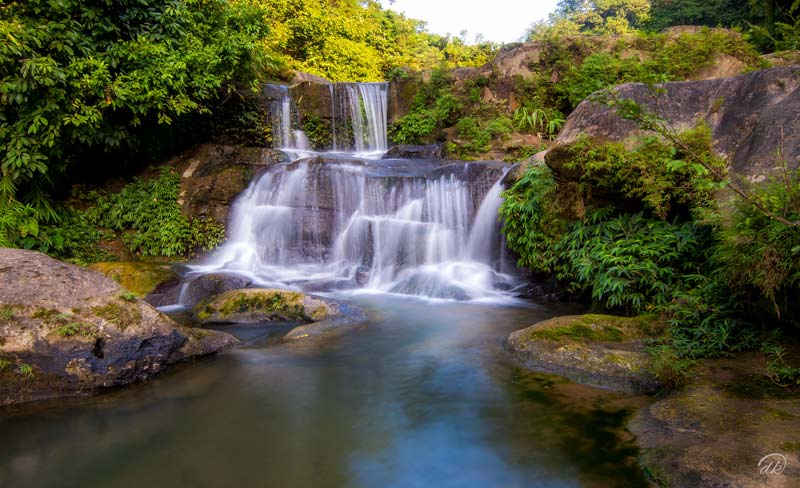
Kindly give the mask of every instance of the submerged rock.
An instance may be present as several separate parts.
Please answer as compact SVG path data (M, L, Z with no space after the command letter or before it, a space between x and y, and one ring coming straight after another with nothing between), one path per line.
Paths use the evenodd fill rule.
M561 316L544 321L509 335L506 339L506 348L527 367L533 370L562 376L582 384L636 394L655 392L660 386L650 371L650 357L643 349L645 337L653 335L661 328L657 318L652 316L629 318L600 315Z
M116 282L100 273L58 261L36 252L0 248L0 405L61 396L91 393L99 388L122 385L149 378L165 369L169 365L187 358L216 352L237 342L231 335L182 327L149 305L127 292Z

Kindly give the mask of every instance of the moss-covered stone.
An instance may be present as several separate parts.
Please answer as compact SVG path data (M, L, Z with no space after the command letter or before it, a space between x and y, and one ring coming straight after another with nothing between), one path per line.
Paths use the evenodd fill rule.
M196 320L202 323L250 323L266 321L311 322L322 320L328 316L330 312L326 304L321 300L294 291L274 289L246 289L229 291L208 298L196 306L193 311Z
M513 333L506 340L507 348L522 362L532 370L559 375L584 384L633 393L648 393L658 389L659 385L651 372L651 358L644 350L644 338L659 334L663 327L657 316L619 317L604 315L587 314L587 315L557 317Z
M96 263L90 266L91 269L98 271L115 280L126 289L142 297L152 292L159 284L177 277L169 264L161 263L139 262L109 262L105 263Z
M656 315L647 315L629 318L605 315L587 314L586 315L558 317L538 324L529 331L528 339L542 339L556 342L566 340L571 340L577 342L622 342L657 335L663 326Z

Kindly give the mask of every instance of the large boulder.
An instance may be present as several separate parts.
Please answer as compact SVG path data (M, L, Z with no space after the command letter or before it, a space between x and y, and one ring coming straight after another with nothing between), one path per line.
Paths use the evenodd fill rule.
M648 316L629 318L601 315L560 316L512 333L506 339L506 347L524 366L535 371L562 376L582 384L635 394L654 392L660 386L650 371L650 357L644 350L644 338L653 335L661 328L656 317Z
M232 336L218 332L184 328L125 290L116 282L100 273L58 261L38 252L0 248L0 406L50 397L91 393L98 388L122 385L149 378L162 371L171 364L191 357L214 353L237 342Z
M784 158L790 169L797 168L800 160L800 66L765 69L730 78L701 81L666 83L653 89L643 84L620 85L614 89L617 98L634 101L648 111L662 118L677 130L688 129L704 123L711 127L714 150L727 159L734 174L757 181L779 170L781 166L777 154L782 147ZM590 101L583 101L568 118L555 144L546 155L546 162L556 173L568 178L574 177L565 167L571 152L565 149L585 135L599 141L630 141L648 134L634 122L619 117L613 108Z

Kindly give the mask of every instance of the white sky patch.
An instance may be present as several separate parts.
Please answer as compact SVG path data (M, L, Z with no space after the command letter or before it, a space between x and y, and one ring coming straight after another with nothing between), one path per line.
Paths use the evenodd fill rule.
M380 0L384 7L403 13L408 17L426 21L428 31L442 35L447 34L458 36L462 30L468 30L467 41L473 43L477 34L482 34L485 40L501 43L517 42L523 36L527 27L533 22L547 18L548 14L554 11L558 0L397 0L391 5L388 0Z

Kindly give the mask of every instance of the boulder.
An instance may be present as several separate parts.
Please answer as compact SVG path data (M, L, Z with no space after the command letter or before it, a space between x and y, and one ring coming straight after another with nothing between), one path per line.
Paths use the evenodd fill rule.
M193 314L198 322L203 324L212 323L254 323L274 321L309 323L322 320L335 313L323 300L295 291L276 289L244 289L225 292L211 297L198 304L193 310Z
M162 371L169 365L188 358L216 352L237 342L231 335L182 327L101 273L58 261L38 252L0 248L0 405L68 395L88 394L100 388L122 385L149 378Z
M507 349L526 367L532 370L562 376L582 384L635 394L655 392L660 386L650 371L650 357L644 350L644 338L656 334L661 328L656 316L646 316L629 318L600 315L560 316L510 334L505 341Z
M784 159L790 169L797 168L800 160L800 66L765 69L730 78L701 81L666 83L657 87L658 93L643 84L626 84L614 88L617 98L633 100L648 111L664 119L677 130L689 129L703 122L711 128L714 150L727 159L734 174L756 181L781 170L777 154L782 146ZM546 162L556 173L566 178L575 178L564 168L570 153L566 148L585 134L599 141L630 141L649 134L639 128L635 122L620 118L612 108L590 101L583 101L568 118L555 144L546 155Z

